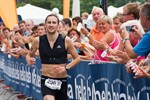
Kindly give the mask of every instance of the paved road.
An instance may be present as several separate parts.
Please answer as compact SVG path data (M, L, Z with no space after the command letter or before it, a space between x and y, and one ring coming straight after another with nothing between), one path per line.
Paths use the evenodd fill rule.
M0 81L0 100L34 100L34 99L27 97L19 92L13 90L12 88L5 85L3 80L1 78Z

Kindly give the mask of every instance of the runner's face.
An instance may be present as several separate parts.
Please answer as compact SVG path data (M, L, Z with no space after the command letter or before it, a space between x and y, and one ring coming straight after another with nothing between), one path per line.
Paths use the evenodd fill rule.
M51 17L48 17L46 23L45 22L46 31L49 33L55 33L57 30L59 25L58 22L57 18L53 16L49 16Z

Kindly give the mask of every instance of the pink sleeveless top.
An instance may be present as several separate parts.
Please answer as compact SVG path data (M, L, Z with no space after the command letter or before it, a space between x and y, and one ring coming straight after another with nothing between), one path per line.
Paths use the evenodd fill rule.
M114 31L113 30L114 40L109 44L108 44L110 48L116 50L114 49L118 49L120 41L118 36L116 32ZM94 59L97 60L105 61L109 61L106 57L102 57L101 54L102 54L104 50L100 49L98 50L96 50L94 55Z

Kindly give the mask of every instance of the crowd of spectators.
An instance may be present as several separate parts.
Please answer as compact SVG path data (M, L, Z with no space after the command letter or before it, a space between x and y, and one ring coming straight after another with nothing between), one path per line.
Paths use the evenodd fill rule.
M132 3L126 4L123 9L123 13L121 15L117 15L112 19L104 13L102 9L98 7L93 7L91 12L93 19L96 24L91 28L87 27L87 19L89 14L85 12L80 16L82 17L77 16L71 19L67 18L62 19L59 24L58 32L64 36L70 37L79 55L81 60L88 60L109 61L107 62L114 61L118 63L126 64L127 72L131 73L135 73L135 78L146 77L150 78L150 65L148 61L150 60L149 56L150 50L150 46L149 42L150 32L150 3L148 2L144 4ZM8 54L8 57L14 56L12 57L18 58L22 56L25 57L32 46L32 41L37 37L39 37L45 34L45 23L41 23L38 25L34 25L34 22L31 20L23 21L23 20L18 22L18 23L14 25L13 30L11 30L6 26L2 23L0 23L0 49L2 53ZM39 52L38 49L34 56L39 56ZM71 57L68 52L68 59L71 59ZM82 24L82 26L79 25Z

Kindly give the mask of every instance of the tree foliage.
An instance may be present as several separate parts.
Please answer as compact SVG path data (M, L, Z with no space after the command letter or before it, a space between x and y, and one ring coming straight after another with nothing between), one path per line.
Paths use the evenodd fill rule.
M119 7L124 5L130 2L138 2L142 4L143 3L149 1L147 0L109 0L108 5L112 5L116 7Z
M51 10L56 7L57 8L59 9L61 15L63 12L63 0L17 0L17 7L25 5L27 3L29 3L33 5L41 7L46 9ZM83 13L81 12L86 12L91 13L91 11L94 5L95 6L100 6L100 0L80 0L80 10L81 8L80 12ZM108 2L108 6L111 5L117 7L119 7L124 5L129 2L135 2L139 1L139 2L143 3L149 0L107 0ZM72 13L72 4L73 0L70 0L70 16Z
M86 12L91 13L91 11L93 7L93 6L97 6L100 7L100 0L80 0L80 6L81 10L80 10L82 14L82 12Z

